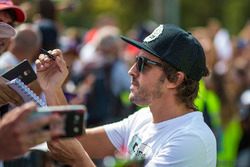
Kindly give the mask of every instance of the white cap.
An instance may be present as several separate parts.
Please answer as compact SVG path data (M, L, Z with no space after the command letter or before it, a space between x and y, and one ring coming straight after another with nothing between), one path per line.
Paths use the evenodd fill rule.
M240 117L243 119L245 119L249 117L250 115L250 108L249 110L250 102L250 91L249 89L245 91L244 91L241 96L240 99L241 104L240 109Z
M240 98L241 103L244 105L250 105L250 90L247 90L243 92Z
M0 22L0 38L10 38L14 36L15 36L16 32L14 28L11 26L3 22Z

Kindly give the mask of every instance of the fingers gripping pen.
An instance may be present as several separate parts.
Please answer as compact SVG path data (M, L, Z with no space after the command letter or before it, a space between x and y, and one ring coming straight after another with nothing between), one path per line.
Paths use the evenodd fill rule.
M55 61L55 59L56 59L54 55L50 54L49 52L42 48L40 48L41 53L46 55L51 59Z

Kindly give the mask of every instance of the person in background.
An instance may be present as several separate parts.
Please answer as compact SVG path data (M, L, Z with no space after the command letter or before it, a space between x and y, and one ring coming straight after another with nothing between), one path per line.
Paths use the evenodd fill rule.
M54 2L50 0L39 0L35 3L37 3L37 9L38 17L37 15L35 19L34 17L34 24L37 25L39 30L40 30L42 38L42 48L46 49L47 50L51 50L59 47L59 34L57 25L56 20L56 15L57 11Z
M52 129L47 131L40 131L43 127L51 123L55 123L62 120L58 116L52 115L37 119L36 121L29 121L28 119L31 113L35 111L36 107L34 103L30 102L25 104L10 111L3 116L1 114L0 118L0 167L4 166L1 161L2 160L9 160L21 155L28 151L32 147L36 145L49 140L53 138L62 134L61 130L56 129ZM5 80L1 76L0 81L0 87L2 92L0 94L0 103L5 103L6 101L15 103L19 103L21 101L20 96L17 100L15 97L15 92L5 84ZM15 35L15 30L9 25L0 21L0 38L9 38Z
M21 23L24 22L26 17L25 14L22 9L17 6L15 6L11 0L1 0L0 3L0 22L4 22L8 24L13 26L17 23ZM8 46L9 42L9 39L4 39L6 40L1 40L0 54L6 50Z
M209 30L209 34L210 34L213 41L216 52L217 57L218 61L217 63L219 63L222 65L226 64L232 57L233 55L233 49L231 41L230 35L227 29L223 28L221 23L218 19L214 18L209 18L207 24L207 29Z
M11 103L20 105L23 101L21 97L15 93L12 89L7 86L5 82L7 81L2 77L0 77L0 106L1 106L9 102ZM1 22L0 23L0 41L5 40L7 40L14 36L16 33L16 31L9 25L5 23ZM2 46L4 45L0 45L0 49Z
M17 6L15 6L11 0L1 0L0 3L0 22L1 22L6 23L10 25L15 25L16 23L20 23L24 22L26 18L25 14L22 9ZM5 108L9 106L5 105L6 103L11 102L18 105L22 104L23 101L22 101L21 97L16 94L7 86L6 87L5 81L1 76L0 79L0 111L2 110L6 110ZM9 45L10 41L10 37L14 36L12 35L10 36L6 37L0 37L0 55L5 51L6 51ZM8 27L9 28L5 29L5 33L7 31L9 32L13 31L15 32L16 31L6 25L3 26ZM1 29L0 31L3 31L3 27L2 23L1 24ZM0 36L4 34L2 32Z
M144 165L148 167L157 166L157 167L164 166L186 166L199 167L203 166L216 167L216 142L215 137L211 130L206 124L203 117L202 112L197 111L194 102L199 90L199 81L203 76L207 76L209 72L206 66L206 61L203 49L201 45L193 35L174 25L162 24L157 27L154 31L141 42L136 41L122 36L123 40L139 48L140 50L135 62L128 72L131 77L131 82L129 100L140 106L148 106L141 109L122 121L86 130L86 134L80 137L70 140L59 140L55 142L49 142L49 147L52 154L55 158L65 163L76 167L85 166L95 166L91 158L102 158L106 156L114 155L118 151L124 154L131 159L145 161ZM50 53L56 56L56 61L52 61L45 55L41 54L36 62L37 68L38 80L42 88L45 93L48 105L54 105L67 104L61 87L68 74L68 70L60 50L53 50Z
M126 108L122 103L120 95L124 92L129 91L130 83L130 78L127 73L128 69L127 65L121 56L121 51L119 35L112 32L114 27L103 27L98 31L106 31L110 30L110 32L100 37L100 41L98 42L97 47L95 53L99 58L100 62L96 61L96 66L91 69L95 77L95 81L93 85L92 90L87 94L86 101L86 105L88 109L89 116L87 121L87 125L92 126L102 125L103 124L124 118L130 112L126 112Z
M41 45L41 38L38 30L31 24L24 23L16 27L16 36L11 39L11 44L9 45L9 49L1 55L0 60L0 74L2 74L12 68L25 59L26 59L32 64L39 54L39 49ZM35 81L34 81L28 85L30 89L34 91L37 95L41 95L41 90L39 85L38 84L35 79ZM13 93L12 92L11 96L15 94Z
M12 38L11 43L8 50L1 55L0 60L0 74L6 71L15 66L19 63L25 59L26 59L32 64L35 59L36 59L38 54L39 54L39 50L41 46L41 37L39 31L34 25L25 23L16 27L16 32L17 32L16 36Z
M242 93L242 94L240 98L240 116L241 120L240 121L242 129L242 134L238 148L237 159L236 163L236 167L242 167L249 166L250 162L250 158L249 160L250 154L250 103L249 99L250 95L250 90L248 89Z

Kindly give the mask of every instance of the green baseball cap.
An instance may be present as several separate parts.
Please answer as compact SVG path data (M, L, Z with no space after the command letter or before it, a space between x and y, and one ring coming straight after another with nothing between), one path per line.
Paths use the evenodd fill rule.
M199 81L203 76L208 76L209 72L206 66L206 60L204 51L201 45L195 37L191 33L187 32L179 27L175 25L169 24L161 25L157 27L154 31L141 42L122 36L120 37L128 43L140 49L142 49L161 59L163 61L171 65L175 68L185 73L188 78Z

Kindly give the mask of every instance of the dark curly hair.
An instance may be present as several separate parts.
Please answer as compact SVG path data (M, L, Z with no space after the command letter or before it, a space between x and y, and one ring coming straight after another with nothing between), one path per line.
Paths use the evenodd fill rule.
M199 81L193 80L185 76L184 80L183 81L177 88L177 95L176 93L177 100L185 104L186 106L187 107L192 109L197 110L195 105L194 102L194 101L198 94L199 86ZM178 78L176 74L177 74L178 70L169 64L165 62L162 62L163 66L164 72L167 78L170 82L176 82Z

